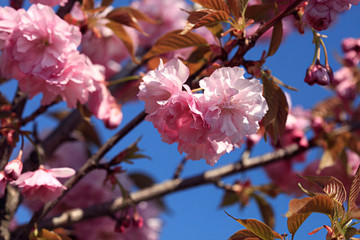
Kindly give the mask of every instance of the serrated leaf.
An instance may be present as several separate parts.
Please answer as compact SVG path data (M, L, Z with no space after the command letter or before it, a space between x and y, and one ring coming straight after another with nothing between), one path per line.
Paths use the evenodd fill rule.
M263 222L267 225L272 229L273 229L275 225L275 221L274 214L272 207L266 200L266 199L256 194L252 194L254 195L251 195L256 201L258 205L262 216Z
M292 239L299 228L303 223L310 215L312 213L306 213L302 214L297 214L293 216L289 217L288 217L287 221L287 225L289 232L293 235Z
M112 21L111 21L105 25L110 28L115 33L117 37L119 37L124 44L126 48L130 54L134 62L138 63L138 62L135 57L133 42L130 36L126 31L122 24L117 23Z
M158 56L161 54L166 53L180 49L189 47L200 46L205 46L207 45L207 41L201 36L195 33L191 32L185 35L180 35L181 30L177 30L168 33L164 35L157 40L152 48L144 55L143 60L144 61L156 56Z
M264 223L258 220L254 219L239 219L235 218L226 212L225 211L226 214L238 222L245 227L254 234L262 239L267 240L271 240L275 238L279 238L282 239L281 235L280 235L274 231L268 226Z
M283 26L281 20L274 25L272 32L272 35L270 44L267 55L268 57L274 55L278 49L281 43L283 35Z
M275 8L275 4L273 3L269 4L261 4L248 6L246 10L245 15L246 19L252 19L256 22L258 22L270 20L271 16L271 14Z
M155 24L157 22L146 15L140 11L137 10L130 7L120 7L113 10L106 15L106 18L114 22L129 26L136 29L144 34L146 34L143 30L138 23L138 20L140 20Z
M279 79L273 76L272 75L272 79L278 84L290 90L296 91L300 91L299 90L291 86L284 83Z
M230 17L228 13L224 11L218 10L202 9L195 11L189 12L189 16L187 20L188 20L183 31L179 34L183 35L187 34L190 31L199 27L211 25L222 22L226 22L228 21Z
M286 217L290 217L294 216L298 214L304 214L316 212L318 213L322 213L327 215L330 217L334 216L337 210L338 210L336 204L339 204L330 197L324 194L320 194L313 197L309 197L302 199L292 199L289 204L289 211L286 213Z
M348 205L348 209L349 211L353 211L358 209L358 207L356 204L356 199L358 198L360 191L360 165L357 170L351 185L349 196Z
M301 176L305 179L320 186L327 195L342 205L346 200L346 190L343 184L339 180L334 177L330 176Z
M230 14L229 8L225 2L226 1L220 0L192 0L192 1L201 5L206 8L212 9L215 10L221 10L226 12L226 13Z
M269 109L264 118L263 119L263 124L266 130L270 135L274 142L276 143L285 130L285 126L288 114L288 104L285 95L281 89L274 81L269 78L267 74L262 74L263 88L263 95L267 102Z
M250 230L246 229L242 229L244 230L240 230L231 236L228 240L262 240L257 235L253 233Z

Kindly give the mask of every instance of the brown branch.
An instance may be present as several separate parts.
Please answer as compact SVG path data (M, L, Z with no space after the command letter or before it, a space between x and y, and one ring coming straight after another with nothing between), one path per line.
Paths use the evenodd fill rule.
M41 221L46 215L66 194L69 190L89 172L102 158L114 145L131 131L135 127L144 120L146 114L144 110L131 121L123 128L106 142L92 157L88 159L86 163L80 168L76 175L71 178L64 184L67 188L60 197L53 201L45 204L44 207L34 214L32 218L28 224L18 233L15 239L24 239L28 234L35 222Z
M245 171L277 161L288 158L314 147L315 145L312 141L308 148L301 148L295 144L280 150L257 157L245 159L245 161L233 163L216 169L210 170L198 175L184 179L178 178L169 180L131 194L131 198L134 203L156 199L162 196L190 188L206 184L213 183L224 177L237 173ZM82 209L78 208L67 211L57 217L43 221L38 225L47 229L51 229L71 224L88 219L98 217L98 216L111 214L123 208L127 207L126 203L121 196L112 201Z

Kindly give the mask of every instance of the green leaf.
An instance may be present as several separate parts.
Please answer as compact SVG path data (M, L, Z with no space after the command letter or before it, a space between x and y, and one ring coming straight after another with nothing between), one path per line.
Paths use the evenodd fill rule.
M271 40L267 55L268 57L274 55L278 49L281 43L283 35L283 26L281 21L280 21L276 23L273 28Z
M356 199L358 198L360 191L360 165L357 170L351 185L349 196L348 205L348 210L351 211L358 210L358 206L356 204Z
M207 45L207 41L201 36L195 33L189 32L188 34L184 35L180 35L181 30L177 30L168 33L164 35L157 40L153 46L144 56L142 61L144 61L159 55L169 52L184 48L198 46L205 46Z
M342 205L346 200L346 190L343 184L339 180L334 177L330 176L301 176L305 179L320 186L327 195Z
M184 35L188 33L188 32L192 30L200 27L205 26L216 24L222 22L227 22L230 17L228 13L224 11L218 10L203 9L195 11L189 12L189 16L187 20L188 20L183 31L179 34Z
M105 25L110 28L115 33L117 37L119 37L124 44L126 48L130 54L134 62L138 63L138 62L135 57L133 42L129 34L128 34L123 26L123 25L113 21L111 21Z
M262 74L263 88L263 95L267 102L269 109L264 118L263 119L263 124L266 130L270 135L274 141L276 143L285 130L285 126L287 118L288 112L288 106L287 101L285 95L281 89L271 78L268 74L264 73Z
M246 229L242 229L244 230L240 230L231 236L228 240L262 240L257 235L253 233L250 230Z
M264 223L270 227L270 228L274 228L275 224L274 212L273 211L272 207L266 200L266 199L256 194L252 194L254 195L251 195L256 201L259 207Z
M230 14L229 8L225 2L226 1L220 0L192 0L192 1L201 5L206 8L216 10L220 10L225 12L229 14Z
M282 239L281 235L272 230L269 226L262 222L255 219L237 219L232 216L226 212L225 211L226 214L238 222L249 230L257 236L264 240L271 240L275 238L277 238Z

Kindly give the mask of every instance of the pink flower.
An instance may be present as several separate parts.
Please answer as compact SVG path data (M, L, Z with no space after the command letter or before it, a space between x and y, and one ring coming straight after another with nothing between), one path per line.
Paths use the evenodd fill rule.
M20 176L13 184L18 186L21 190L22 194L27 198L32 199L38 199L44 202L52 201L61 195L63 190L67 188L56 179L59 178L66 178L70 177L75 174L74 170L70 168L58 168L48 169L40 168L34 172L30 171L25 173Z
M334 74L334 78L335 90L337 94L340 98L346 102L355 100L356 95L356 83L354 79L354 74L351 69L347 67L343 67Z
M117 104L115 98L111 94L107 88L104 83L100 84L98 89L90 95L88 103L91 112L99 119L103 121L106 126L111 129L117 127L121 123L123 115L121 111L121 106Z
M304 16L303 17L303 21L307 23L316 30L321 31L327 29L333 21L338 13L349 10L352 4L358 4L360 0L310 0L308 5L305 8Z
M4 172L2 171L0 171L0 198L2 198L5 192L7 182L5 176Z
M43 4L48 6L53 7L57 5L63 6L69 1L67 0L30 0L30 3L38 3Z
M6 53L7 61L10 61L22 74L32 74L38 77L46 78L63 64L67 58L69 53L75 51L80 43L81 37L80 31L77 27L70 25L56 15L52 8L39 4L35 4L30 7L27 12L21 15L21 18L10 37L9 42L4 50Z
M263 117L267 111L268 107L265 99L262 95L262 86L258 80L254 79L245 79L242 75L246 72L241 68L234 68L224 67L214 71L209 77L200 80L200 87L204 89L204 105L207 109L203 110L205 119L211 126L210 135L210 139L218 141L222 141L228 138L229 143L237 144L241 143L246 135L255 134L259 128L259 122Z
M21 16L25 11L24 10L20 10L16 11L16 10L10 7L4 6L6 7L0 7L0 50L4 50L3 49L6 44L6 42L16 26Z
M346 65L349 66L357 66L360 61L360 38L357 39L353 38L347 38L342 41L342 47L345 53L344 60Z
M184 152L187 153L187 158L189 159L196 160L205 159L207 164L208 164L212 166L218 161L221 156L232 151L234 149L234 145L224 141L217 142L208 138L207 139L202 142L204 143L198 144L200 143L196 144L190 142L182 141L179 142L178 149L179 152L182 153Z
M136 0L131 3L131 7L139 10L143 12L151 18L159 21L159 24L152 24L145 22L142 23L142 27L147 34L149 34L148 36L144 36L139 34L139 43L143 48L147 48L153 45L157 39L166 33L170 31L184 28L188 14L184 10L189 10L189 5L183 0Z
M17 180L21 174L23 167L23 165L21 159L22 155L22 151L21 149L16 159L13 160L6 165L4 169L4 173L7 180L10 181Z
M138 95L139 99L145 102L145 111L150 114L157 110L160 106L166 104L166 102L173 94L177 93L182 90L182 86L188 78L189 74L189 70L180 60L176 59L172 59L164 65L161 59L159 66L154 70L148 72L143 78L143 80L139 87L139 91Z

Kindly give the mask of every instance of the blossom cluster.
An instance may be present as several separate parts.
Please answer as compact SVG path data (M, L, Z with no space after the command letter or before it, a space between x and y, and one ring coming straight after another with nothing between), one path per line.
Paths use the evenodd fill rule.
M319 31L326 30L334 20L339 13L346 11L350 9L352 4L357 5L360 1L358 0L308 0L308 4L305 8L304 16L303 20L315 29Z
M14 78L18 80L20 89L28 94L30 98L40 93L43 93L42 105L47 105L53 102L59 95L67 103L68 107L76 107L78 103L85 104L88 100L94 96L103 95L89 108L95 116L107 123L110 128L115 127L119 124L122 118L122 114L118 105L114 104L115 101L105 86L104 68L99 65L94 65L86 55L79 53L77 49L81 41L81 34L78 27L69 24L56 15L54 11L51 7L40 4L34 4L26 11L23 9L16 10L9 7L0 8L0 49L2 53L0 57L0 68L1 76L7 78ZM104 106L112 111L108 111L104 114ZM111 117L117 120L110 120Z
M256 133L259 127L259 122L268 110L266 101L262 94L262 86L258 80L254 79L249 80L244 78L245 71L238 67L233 68L227 67L217 69L209 76L199 81L201 92L192 92L189 86L185 84L189 76L189 70L179 59L173 59L165 64L161 61L157 69L148 72L143 78L138 95L139 99L145 102L146 120L151 121L160 133L163 141L171 144L177 142L179 153L186 152L189 159L196 160L204 158L208 164L212 165L216 163L220 156L241 145L245 136Z

